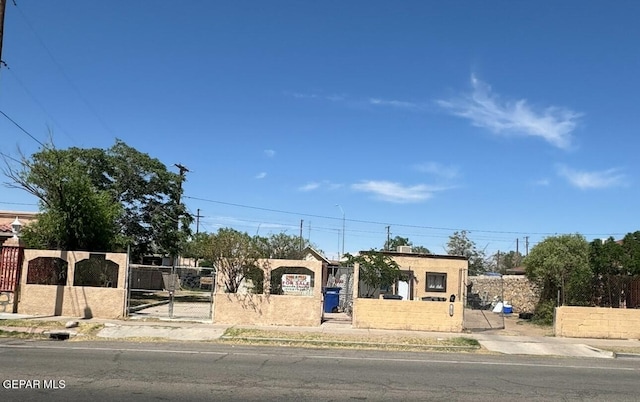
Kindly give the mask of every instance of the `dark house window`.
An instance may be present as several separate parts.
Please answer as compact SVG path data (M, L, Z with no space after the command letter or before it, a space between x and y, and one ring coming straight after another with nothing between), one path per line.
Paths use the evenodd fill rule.
M67 262L59 258L51 257L38 257L28 262L27 280L27 284L48 285L57 285L64 286L67 282L67 274L68 266Z
M104 254L90 254L90 258L77 262L75 266L74 279L73 286L83 286L100 287L117 288L119 265L116 263L106 259Z
M447 273L432 273L426 272L426 287L425 292L446 292L446 285Z

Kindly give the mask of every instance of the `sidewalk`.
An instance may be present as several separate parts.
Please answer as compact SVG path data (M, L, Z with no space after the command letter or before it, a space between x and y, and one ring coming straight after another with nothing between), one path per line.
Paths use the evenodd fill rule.
M616 354L599 348L640 348L640 340L617 340L574 338L558 338L551 336L526 336L510 334L509 329L470 333L454 333L390 330L363 329L353 328L349 322L330 320L317 327L247 326L234 326L238 328L255 329L295 334L306 333L320 333L349 336L355 338L377 336L407 338L428 338L445 339L463 337L476 339L488 351L505 354L524 355L536 355L602 358L613 358ZM226 325L196 322L120 320L91 319L85 320L69 317L37 317L14 314L0 313L0 331L18 330L14 327L6 327L1 324L3 319L31 319L41 321L56 321L60 322L75 321L86 323L104 324L104 328L99 331L98 337L108 339L146 338L150 340L159 339L177 341L212 341L220 338L231 325Z

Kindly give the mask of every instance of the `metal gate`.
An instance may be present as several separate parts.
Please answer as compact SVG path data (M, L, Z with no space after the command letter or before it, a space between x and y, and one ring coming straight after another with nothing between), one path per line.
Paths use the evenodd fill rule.
M212 320L213 297L215 282L215 274L213 268L173 266L161 266L130 264L128 269L127 314L131 319L142 319L146 318L206 321Z
M501 275L482 275L480 276L468 276L467 280L464 303L465 307L464 309L463 324L465 329L471 331L479 331L505 328L503 308L506 301L503 299L504 289L504 282Z
M353 307L354 271L354 267L334 267L329 273L326 287L340 287L338 308L339 312L345 313L349 316L351 316Z

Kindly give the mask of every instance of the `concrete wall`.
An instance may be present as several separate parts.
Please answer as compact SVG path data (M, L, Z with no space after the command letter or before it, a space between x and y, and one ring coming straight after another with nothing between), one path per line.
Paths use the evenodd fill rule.
M105 258L119 265L117 288L81 286L71 286L74 281L74 268L76 263L90 257L91 252L82 252L47 250L26 250L25 252L18 297L18 313L23 314L51 316L61 315L75 317L119 318L123 316L125 305L126 292L125 288L127 263L127 255L120 253L106 253ZM66 286L27 284L28 268L29 261L39 257L49 257L60 258L68 262L67 281Z
M294 326L317 326L321 325L322 309L322 297L302 296L272 295L240 294L219 293L214 296L214 311L213 322L217 324L244 325L271 325Z
M534 312L537 303L540 297L540 291L537 286L533 283L524 275L506 275L501 277L481 275L483 276L470 276L467 281L472 283L471 293L478 293L483 300L490 302L496 297L502 300L508 301L513 307L513 312Z
M260 260L258 264L265 271L265 294L238 293L234 294L225 293L223 272L216 275L216 293L214 297L214 323L237 325L273 325L296 326L320 326L322 317L322 283L323 263L319 261L287 260L272 259L268 260ZM281 267L307 268L314 273L314 286L310 295L303 296L291 295L269 295L270 272Z
M555 336L564 337L579 337L613 339L640 339L640 310L636 309L626 309L591 307L582 307L562 306L555 309L555 319L554 328Z
M353 319L353 326L358 328L387 329L450 332L463 332L463 303L457 301L453 303L445 302L391 300L359 298L354 300ZM453 316L449 315L449 305L453 305Z

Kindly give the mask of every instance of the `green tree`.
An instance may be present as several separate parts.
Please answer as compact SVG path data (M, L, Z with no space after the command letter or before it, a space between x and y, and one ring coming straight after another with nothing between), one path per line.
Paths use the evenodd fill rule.
M260 256L260 250L255 241L250 235L230 228L220 228L217 233L208 235L209 240L202 256L206 260L211 261L216 270L216 274L222 278L225 288L228 293L237 293L242 283L246 279L251 279L254 283L254 288L261 288L264 278L260 274L261 270L258 266L258 260ZM255 289L256 293L262 293L262 289Z
M484 251L478 249L475 243L468 238L467 231L462 231L458 232L457 230L453 235L451 235L447 244L447 254L467 257L469 261L469 276L484 274L487 271Z
M519 267L524 258L521 253L514 251L510 251L505 253L497 252L492 256L492 260L495 261L493 268L493 272L498 272L504 275L508 270Z
M94 148L90 149L74 148L60 150L51 145L45 147L30 157L22 156L19 167L10 164L6 158L4 173L10 180L8 186L25 190L40 199L41 223L33 225L27 237L41 246L67 249L92 249L108 251L123 249L125 244L131 245L132 261L139 261L143 255L153 253L176 255L182 250L187 238L192 217L181 202L183 176L169 171L160 161L136 150L118 139L114 146L107 150Z
M556 300L562 305L584 305L589 303L591 296L589 290L592 277L592 273L589 263L589 244L582 235L575 234L548 237L533 247L524 261L526 276L541 288L541 302Z
M108 191L98 189L93 185L85 167L79 162L74 154L50 148L45 148L28 159L23 158L21 170L4 170L13 181L9 186L23 188L40 199L40 210L37 221L25 228L23 238L29 248L51 248L69 250L86 250L109 251L118 246L118 227L116 221L121 212L119 205L114 203Z
M622 252L623 254L621 262L625 269L625 273L633 276L640 275L640 231L626 234L621 243Z
M623 292L624 285L628 276L624 267L625 256L623 247L611 237L604 242L598 238L589 244L589 261L592 274L592 301L594 305L613 307L620 307L620 303Z
M383 247L386 250L392 251L396 251L399 246L408 246L412 248L412 253L425 254L432 254L426 247L422 246L416 246L408 239L410 238L406 238L399 236L395 236L395 237L386 241Z
M353 266L355 263L359 263L359 278L367 287L364 292L367 297L372 297L375 293L381 289L387 289L398 281L403 279L404 276L400 269L398 264L388 255L376 250L371 250L355 256L348 253L345 256L347 260L347 265Z
M284 259L301 259L303 256L303 249L310 245L308 241L302 238L302 242L299 236L289 235L285 233L275 233L277 234L272 234L267 237L256 236L255 239L260 248L261 255L263 258Z

